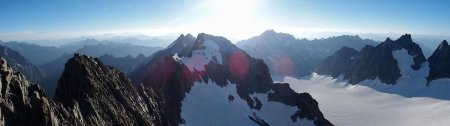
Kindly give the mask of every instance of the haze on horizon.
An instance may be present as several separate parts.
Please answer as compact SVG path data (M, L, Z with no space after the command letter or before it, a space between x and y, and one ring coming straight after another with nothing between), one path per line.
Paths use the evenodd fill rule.
M287 0L283 1L273 0L144 0L96 0L92 1L86 0L16 0L1 0L0 5L0 40L6 41L13 40L58 39L90 35L111 34L142 34L156 36L171 34L188 33L196 34L202 32L223 36L234 39L245 39L259 34L265 30L272 29L293 34L312 33L346 33L350 34L379 33L392 33L401 34L406 33L441 36L450 36L450 15L449 0L435 0L431 1L417 0L342 0L338 1L330 0Z

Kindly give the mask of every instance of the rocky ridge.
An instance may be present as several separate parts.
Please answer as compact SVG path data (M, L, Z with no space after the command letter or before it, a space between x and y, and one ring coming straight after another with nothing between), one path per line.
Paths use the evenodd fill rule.
M76 54L66 65L66 68L59 82L54 101L47 97L43 89L38 86L27 81L25 77L8 66L3 58L1 60L1 93L0 104L1 110L0 115L1 125L31 125L35 126L54 125L165 125L159 110L159 103L155 100L159 97L158 92L150 89L143 90L135 88L127 77L118 70L104 64L95 58ZM146 94L141 96L140 94Z

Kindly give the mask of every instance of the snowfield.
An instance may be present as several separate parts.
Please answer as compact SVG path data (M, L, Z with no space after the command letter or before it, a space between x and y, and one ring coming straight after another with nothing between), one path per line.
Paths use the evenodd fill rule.
M398 86L391 86L379 83L377 80L371 81L365 81L360 83L371 82L371 85L350 85L343 81L329 77L314 74L309 77L298 79L287 77L284 78L283 82L290 83L291 88L299 93L308 92L318 101L320 109L323 113L326 119L338 126L425 126L446 126L450 125L450 100L437 99L428 97L406 97L401 95L381 92L384 90L389 91L400 91ZM437 89L448 86L439 85L434 87L432 85L429 90L425 89L418 91L418 89L413 87L415 93L421 93L430 94L437 90L439 91L443 91L443 89ZM450 88L446 88L446 92L435 92L436 95L450 94L448 92ZM448 83L448 81L442 80L438 80L440 81ZM379 87L378 90L374 90L374 87ZM404 89L406 93L409 89Z
M248 118L255 115L262 119L264 119L268 124L276 126L313 126L314 122L307 119L298 119L297 122L293 122L290 116L298 110L297 107L285 105L281 103L268 101L267 94L257 93L250 95L253 97L257 97L262 102L262 106L260 110L250 108L244 100L239 97L236 91L236 85L231 83L222 87L209 80L208 83L199 82L195 82L190 93L186 93L186 97L182 100L181 117L185 120L185 124L180 125L195 126L257 126L259 125ZM234 97L234 100L229 101L228 96Z

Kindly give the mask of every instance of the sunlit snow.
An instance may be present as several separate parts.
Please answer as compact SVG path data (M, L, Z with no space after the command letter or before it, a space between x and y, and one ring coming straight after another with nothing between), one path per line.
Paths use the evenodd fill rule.
M271 125L280 126L300 125L304 126L314 125L312 121L305 119L298 119L295 123L291 120L290 116L298 110L296 106L290 106L276 102L269 102L266 94L259 93L257 94L252 94L251 97L257 97L262 103L261 110L251 109L244 100L239 97L236 91L236 84L228 84L227 86L221 87L213 82L209 81L206 83L195 82L189 94L188 92L182 102L182 108L181 117L187 122L183 125L198 126L208 126L212 125L217 126L217 125L232 126L236 125L243 126L256 126L257 124L249 119L249 116L253 116L252 112ZM233 96L235 100L229 101L228 99L229 95Z
M426 97L407 97L395 94L381 92L367 86L361 85L348 85L345 81L341 81L330 77L320 76L314 74L310 77L301 79L297 79L289 77L284 78L284 82L290 83L290 86L297 92L307 92L311 94L313 98L318 101L320 110L323 112L325 118L337 126L410 126L419 126L430 125L437 126L450 124L450 101ZM384 89L389 91L393 86L385 86ZM446 92L436 92L438 95ZM430 91L423 91L431 93L435 91L432 90ZM377 86L382 86L381 82Z
M218 64L222 64L222 57L221 55L219 46L213 41L209 40L206 40L202 45L203 48L204 46L204 49L199 49L192 51L192 56L190 57L184 57L180 60L189 68L189 70L193 71L197 70L198 71L204 71L205 69L205 65L209 63L209 62L213 62Z

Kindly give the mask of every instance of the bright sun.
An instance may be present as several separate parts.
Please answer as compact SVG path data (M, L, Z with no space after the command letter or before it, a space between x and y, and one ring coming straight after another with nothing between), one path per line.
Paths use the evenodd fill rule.
M205 0L200 6L200 11L207 13L192 23L196 27L193 29L202 29L203 32L207 32L213 34L218 34L226 36L231 36L234 38L245 38L247 37L263 31L267 28L267 22L260 16L260 12L258 12L258 6L262 0Z

